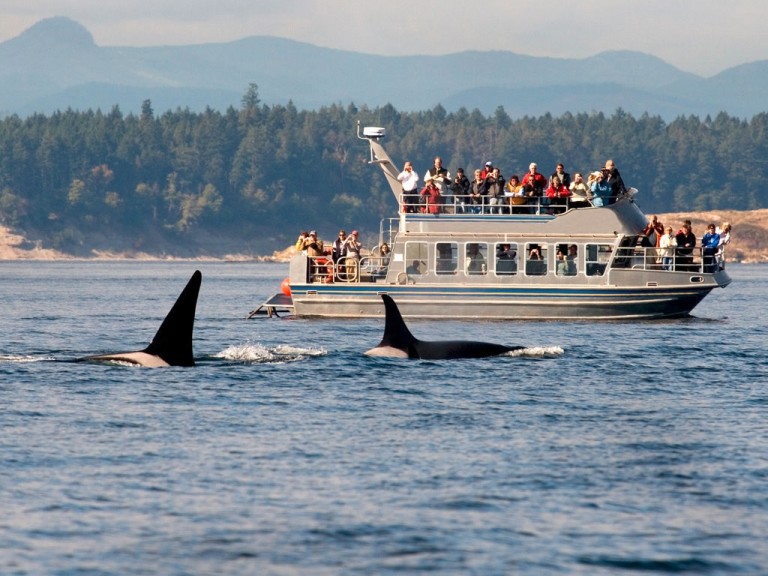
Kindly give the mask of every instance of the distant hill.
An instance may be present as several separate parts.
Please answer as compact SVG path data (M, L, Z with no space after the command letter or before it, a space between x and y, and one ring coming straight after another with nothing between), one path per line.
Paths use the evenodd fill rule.
M713 116L722 111L744 118L766 111L765 96L768 91L768 60L738 66L706 79L680 70L655 57L636 52L614 51L580 59L530 57L509 52L464 52L442 56L412 56L390 57L328 49L281 38L257 36L226 43L141 48L96 46L90 33L77 22L61 17L42 20L17 37L0 43L0 115L46 113L69 108L110 110L115 104L124 112L139 112L143 100L150 99L155 111L237 107L250 82L258 84L262 101L269 105L293 102L299 109L314 109L335 103L375 106L391 104L400 110L429 110L440 104L450 112L463 107L490 115L500 105L513 117L601 111L610 115L619 108L636 116L648 113L669 120L681 115Z

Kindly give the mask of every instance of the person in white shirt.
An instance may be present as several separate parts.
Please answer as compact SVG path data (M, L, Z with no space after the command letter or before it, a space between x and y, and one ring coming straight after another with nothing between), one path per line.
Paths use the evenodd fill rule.
M411 161L406 161L403 170L396 178L400 181L402 186L403 202L402 211L414 213L418 211L419 195L418 185L419 181L419 176L413 169Z

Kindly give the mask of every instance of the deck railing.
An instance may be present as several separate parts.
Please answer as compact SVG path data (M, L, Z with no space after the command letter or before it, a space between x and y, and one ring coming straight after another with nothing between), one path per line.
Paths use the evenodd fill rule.
M549 215L562 213L573 207L588 207L592 205L590 201L569 198L527 197L491 197L486 195L476 198L470 196L449 194L441 195L436 204L427 204L424 198L418 194L401 194L399 200L401 213L434 213L435 209L441 214L526 214Z
M722 245L715 252L699 247L691 249L689 254L676 248L664 249L652 247L631 246L617 248L614 256L608 265L610 270L634 270L695 273L703 274L712 273L725 269L725 251ZM380 281L386 277L390 261L390 256L381 256L373 251L360 258L342 257L335 264L329 256L308 257L308 267L307 282L312 283L355 283ZM546 265L544 275L571 276L582 274L581 267L576 275L557 273L559 267ZM539 275L526 269L526 276ZM507 272L500 273L497 267L495 274L505 276ZM595 262L586 262L587 268ZM602 264L604 270L607 265Z

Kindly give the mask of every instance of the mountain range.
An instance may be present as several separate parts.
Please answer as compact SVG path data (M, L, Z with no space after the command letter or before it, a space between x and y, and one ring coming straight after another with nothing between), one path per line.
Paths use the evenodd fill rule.
M41 20L18 36L0 44L0 117L73 109L110 111L116 105L125 113L139 111L143 101L150 100L155 111L239 108L243 96L251 83L257 84L261 101L268 105L292 103L299 109L314 109L333 104L379 107L389 104L402 111L430 110L439 104L449 112L464 108L490 115L501 105L511 117L602 112L609 115L620 109L637 116L647 113L669 121L681 115L714 116L720 112L747 119L766 110L765 96L768 91L768 60L743 64L706 78L680 70L654 56L632 51L611 51L580 59L535 57L500 51L469 51L439 56L384 56L330 49L281 38L256 35L232 42L150 47L104 47L96 45L90 32L80 24L63 16ZM381 38L382 44L397 40Z

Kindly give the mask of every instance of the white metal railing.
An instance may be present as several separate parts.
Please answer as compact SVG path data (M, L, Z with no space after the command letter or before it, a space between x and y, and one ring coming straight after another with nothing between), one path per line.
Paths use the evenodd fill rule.
M701 247L689 248L681 248L673 247L667 248L645 247L619 247L611 265L611 269L626 268L648 270L679 271L705 273L714 273L725 268L725 251L723 245L714 250Z
M400 194L399 199L401 212L410 213L433 213L435 205L438 213L458 214L556 214L564 212L572 207L580 207L591 206L590 201L576 200L569 198L527 197L508 197L504 196L494 197L483 195L479 197L473 197L469 195L441 194L437 203L429 205L419 193L413 194Z

